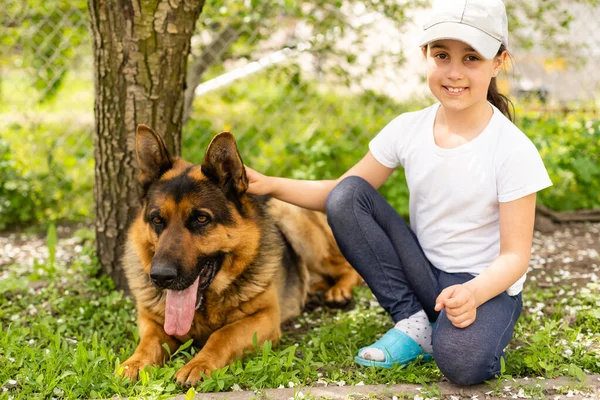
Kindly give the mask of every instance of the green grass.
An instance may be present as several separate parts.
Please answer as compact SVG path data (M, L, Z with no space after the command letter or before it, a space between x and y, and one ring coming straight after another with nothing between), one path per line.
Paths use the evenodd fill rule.
M155 367L142 371L139 380L133 383L115 376L112 372L133 352L138 340L134 303L117 291L106 277L94 278L97 271L89 233L84 232L82 241L83 249L71 265L37 262L32 267L14 266L2 271L6 279L0 280L0 399L83 398L107 398L115 395L123 397L168 398L189 390L177 385L173 379L175 372L198 352L193 346L182 349L162 368ZM349 311L318 308L299 317L290 324L280 346L274 350L269 342L257 347L256 352L213 374L211 378L199 383L190 393L288 387L323 383L334 384L421 383L426 391L435 394L441 374L434 363L417 363L404 368L382 370L359 367L352 362L358 348L372 342L392 324L366 287L355 289L356 307ZM597 304L600 300L600 287L596 282L579 289L557 288L526 291L524 313L518 324L503 376L552 377L564 374L581 379L585 371L600 374L600 328ZM499 380L490 383L491 390L503 390ZM50 235L49 245L52 249L55 239Z

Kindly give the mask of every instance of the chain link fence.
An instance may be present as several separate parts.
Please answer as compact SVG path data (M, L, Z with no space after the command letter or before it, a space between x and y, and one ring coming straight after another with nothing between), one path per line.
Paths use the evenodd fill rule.
M183 156L199 163L210 137L222 129L229 129L236 135L245 161L261 171L300 178L328 178L337 176L364 155L368 142L388 121L401 112L429 104L422 56L414 41L424 14L416 9L406 13L410 23L400 26L378 13L355 5L343 10L347 14L348 32L337 28L321 31L312 30L303 18L283 14L272 16L271 31L257 30L249 24L226 25L214 23L214 15L228 10L204 10L192 43L194 59L189 63L196 75L193 79L195 92L188 95L190 105L184 132ZM86 1L51 0L43 2L4 0L0 17L0 177L0 229L28 220L26 215L32 215L31 221L90 218L92 211L93 160L92 139L94 88L92 50ZM573 49L560 56L542 46L512 48L514 62L500 85L519 102L526 97L539 107L548 109L580 107L596 110L600 91L600 35L596 27L600 18L600 7L575 2L569 9L573 19L561 42L571 44ZM358 46L351 35L362 35L363 46Z

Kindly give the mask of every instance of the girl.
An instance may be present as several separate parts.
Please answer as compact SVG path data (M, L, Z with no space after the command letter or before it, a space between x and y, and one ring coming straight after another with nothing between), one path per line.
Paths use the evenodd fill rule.
M552 184L534 144L512 123L508 99L497 92L495 77L506 59L508 42L506 10L501 0L442 0L434 3L432 17L424 27L420 44L427 66L428 87L439 102L420 111L403 114L392 121L372 140L365 157L336 181L301 181L265 176L247 167L249 193L266 194L308 209L326 210L329 222L341 251L366 282L383 308L392 316L395 326L376 342L361 349L355 359L359 364L386 367L408 363L421 356L426 360L433 357L442 373L454 383L465 385L480 383L499 373L501 360L522 308L521 292L530 256L536 199L536 192ZM410 228L376 190L400 164L404 167L410 194Z

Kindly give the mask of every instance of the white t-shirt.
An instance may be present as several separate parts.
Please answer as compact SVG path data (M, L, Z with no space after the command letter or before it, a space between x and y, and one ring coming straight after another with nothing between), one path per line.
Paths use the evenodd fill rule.
M474 139L456 148L444 149L435 145L433 129L435 117L440 104L436 104L419 111L402 114L390 122L369 144L370 151L379 162L388 168L404 167L410 195L409 209L411 226L417 236L426 256L435 267L449 273L465 272L478 275L500 255L499 202L508 202L538 191L552 185L539 153L531 141L507 118L495 106L493 115L485 129ZM522 290L525 275L507 290L509 295L516 295Z

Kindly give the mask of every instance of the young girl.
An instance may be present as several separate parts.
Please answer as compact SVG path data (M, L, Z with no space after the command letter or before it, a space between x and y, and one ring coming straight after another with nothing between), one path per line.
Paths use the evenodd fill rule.
M395 326L376 342L361 349L355 359L359 364L386 367L408 363L422 356L427 360L433 356L439 368L451 382L463 385L476 384L492 378L500 372L500 363L522 308L521 292L530 257L536 198L536 192L552 184L534 144L512 123L508 99L497 92L495 78L507 56L507 17L502 0L441 0L434 4L432 17L424 27L420 45L426 61L428 87L439 102L422 110L401 115L389 123L371 142L365 157L336 181L301 181L265 176L247 167L250 194L266 194L309 209L326 210L330 226L345 257L362 276L384 309L392 316ZM410 227L376 190L400 164L404 167L410 194Z

